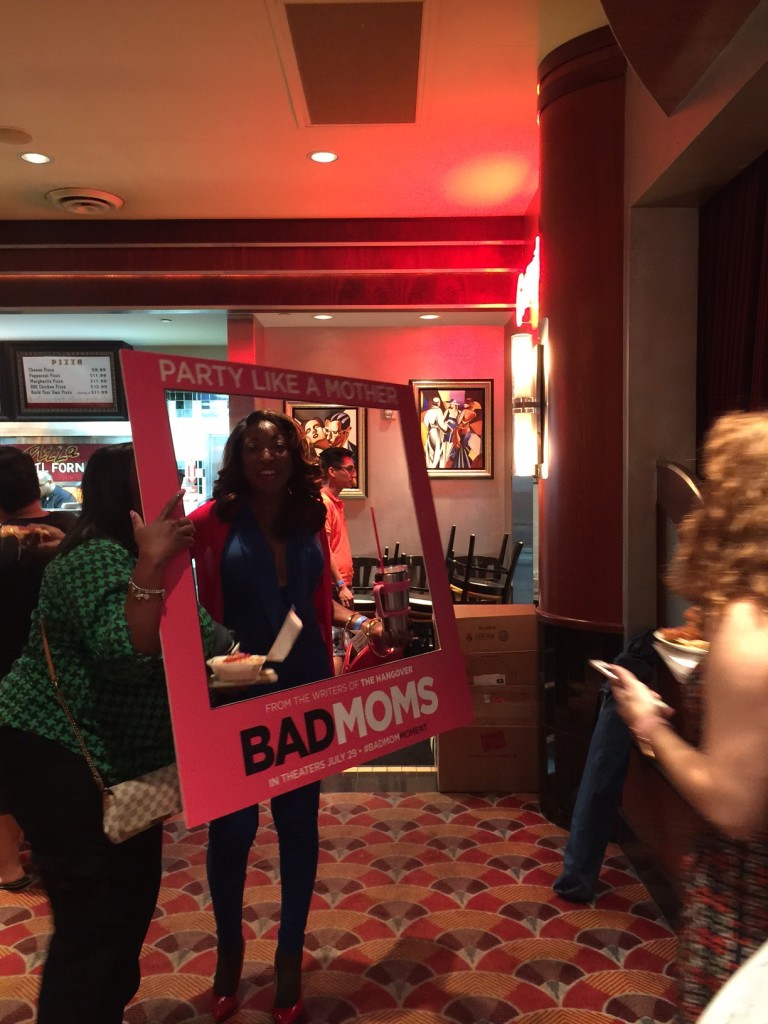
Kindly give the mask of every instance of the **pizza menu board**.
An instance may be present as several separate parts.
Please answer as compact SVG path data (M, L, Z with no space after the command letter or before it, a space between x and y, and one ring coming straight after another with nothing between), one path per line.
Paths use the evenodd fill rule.
M12 355L16 385L16 402L18 418L60 419L65 418L126 418L125 406L117 354L118 349L126 346L119 342L95 343L91 346L74 347L71 343L36 343L12 345Z
M110 356L44 356L28 355L22 357L21 362L26 399L28 407L58 405L83 407L100 409L113 407L114 391L111 360Z

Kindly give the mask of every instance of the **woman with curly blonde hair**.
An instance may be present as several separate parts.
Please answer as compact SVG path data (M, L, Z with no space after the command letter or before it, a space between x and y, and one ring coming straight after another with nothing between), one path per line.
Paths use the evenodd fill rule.
M702 489L703 507L683 523L677 555L667 579L674 590L708 610L710 615L719 613L730 601L743 597L754 597L768 606L768 413L741 413L727 415L718 420L709 433L705 449L705 482Z
M637 739L650 748L670 781L711 826L700 834L683 867L684 913L678 953L681 1019L693 1023L718 989L768 937L768 413L736 413L722 417L712 428L705 443L703 505L685 521L669 580L675 590L701 608L704 638L711 644L702 668L686 683L684 701L701 730L697 747L687 743L670 727L671 710L627 670L615 668L619 680L612 685L620 712Z

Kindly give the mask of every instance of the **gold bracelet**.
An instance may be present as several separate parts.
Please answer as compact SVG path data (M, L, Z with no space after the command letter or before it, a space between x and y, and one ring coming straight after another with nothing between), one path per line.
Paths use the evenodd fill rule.
M162 601L165 597L165 590L162 588L156 589L140 587L131 577L128 581L129 593L136 599L146 601L153 597L159 597Z
M370 638L371 631L375 624L379 622L379 618L370 618L365 621L360 627L362 631L367 638Z

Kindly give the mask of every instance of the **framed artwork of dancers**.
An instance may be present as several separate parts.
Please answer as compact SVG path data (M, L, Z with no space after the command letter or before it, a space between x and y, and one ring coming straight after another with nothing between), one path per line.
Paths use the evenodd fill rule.
M433 478L493 478L493 382L489 380L452 381L446 380L413 380L412 384L420 420L422 443L428 475Z

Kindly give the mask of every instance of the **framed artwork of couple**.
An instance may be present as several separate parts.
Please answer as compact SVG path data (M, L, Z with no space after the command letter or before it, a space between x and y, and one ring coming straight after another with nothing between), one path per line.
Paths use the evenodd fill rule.
M300 424L305 438L317 453L327 447L337 447L348 450L357 467L357 488L344 488L341 494L343 498L365 497L367 492L366 425L366 408L337 405L323 405L285 402L285 412Z
M493 474L492 427L492 380L453 381L439 380L412 381L421 426L421 438L429 477L476 478L491 478Z

